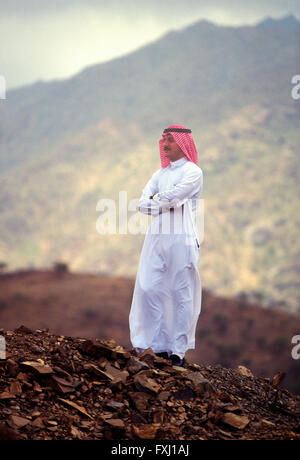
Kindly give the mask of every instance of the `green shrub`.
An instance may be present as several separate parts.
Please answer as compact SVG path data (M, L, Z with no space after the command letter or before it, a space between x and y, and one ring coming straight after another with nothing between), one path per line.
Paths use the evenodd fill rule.
M217 325L218 331L222 333L224 333L227 331L228 327L228 321L229 323L228 317L222 314L218 313L213 318L214 321Z

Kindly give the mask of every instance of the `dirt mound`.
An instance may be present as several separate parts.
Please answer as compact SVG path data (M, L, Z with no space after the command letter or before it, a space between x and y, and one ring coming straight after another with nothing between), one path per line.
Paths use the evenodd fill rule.
M226 369L219 366L201 366L187 362L181 367L172 367L169 361L157 357L150 348L137 358L135 350L127 351L113 340L88 339L55 335L46 330L32 330L22 326L12 331L2 331L6 344L6 357L0 360L0 439L131 439L195 440L200 439L300 439L300 397L280 388L285 373L279 373L271 379L253 376L250 370L240 365L238 369Z

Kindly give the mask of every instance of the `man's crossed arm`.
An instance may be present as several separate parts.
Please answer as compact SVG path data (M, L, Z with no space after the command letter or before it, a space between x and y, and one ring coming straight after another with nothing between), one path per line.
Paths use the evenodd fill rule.
M140 198L138 207L139 211L145 214L157 215L163 212L170 211L171 208L176 208L181 206L197 191L202 189L203 179L202 170L198 168L186 172L180 182L175 185L171 188L162 192L158 192L158 174L160 170L156 171L143 190L141 198Z

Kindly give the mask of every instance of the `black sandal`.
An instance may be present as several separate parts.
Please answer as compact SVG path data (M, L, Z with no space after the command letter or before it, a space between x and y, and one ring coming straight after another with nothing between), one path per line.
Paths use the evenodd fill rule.
M165 359L169 359L168 353L166 352L161 352L159 353L154 353L159 357Z
M183 358L181 359L178 355L174 354L172 354L169 359L171 360L172 364L172 366L180 366L180 367L184 365L185 359Z

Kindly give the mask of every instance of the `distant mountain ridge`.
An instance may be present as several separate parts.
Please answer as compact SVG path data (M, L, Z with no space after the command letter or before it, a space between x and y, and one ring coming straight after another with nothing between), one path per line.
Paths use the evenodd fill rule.
M0 257L12 268L23 266L47 266L57 259L65 260L76 270L105 272L117 275L135 276L143 235L114 235L100 236L95 230L97 201L103 197L118 199L119 190L128 190L128 199L138 198L146 182L159 166L158 140L164 127L175 122L190 126L199 152L199 163L204 172L205 232L200 267L204 286L222 295L246 294L250 296L260 295L262 303L298 311L300 302L298 275L300 271L298 226L299 182L300 176L298 156L299 136L299 102L291 98L291 77L298 73L300 24L296 18L290 16L280 19L267 19L254 26L231 27L200 21L178 31L171 31L158 40L122 57L101 64L89 66L69 79L40 82L7 92L7 99L0 102L0 211Z
M140 118L144 127L144 117L153 116L157 119L156 110L162 111L163 117L156 125L156 129L161 129L160 121L167 122L168 112L176 110L172 118L186 118L195 123L196 113L189 109L187 114L184 107L178 107L178 102L194 102L192 108L199 102L205 102L215 108L216 102L221 109L221 114L214 113L209 107L197 107L197 111L205 120L208 116L214 121L221 119L232 90L241 98L239 108L248 103L247 99L253 95L262 97L262 93L256 95L257 87L250 84L249 78L262 71L273 67L281 72L277 85L284 82L282 75L291 75L292 70L297 71L298 67L300 28L300 22L293 16L288 16L278 20L269 18L261 22L255 27L240 27L218 26L208 21L200 21L179 31L173 31L166 34L160 39L122 57L103 63L89 66L72 77L48 82L40 82L7 92L7 100L1 102L1 157L0 170L4 171L10 158L20 150L28 155L32 148L40 152L41 146L55 146L58 140L63 139L106 117L111 118L115 121L135 121ZM272 91L272 82L268 80L262 83L267 84L265 98L276 96L276 102L282 98L281 90L275 95ZM268 58L274 51L274 38L282 48L272 57L273 63L268 62ZM239 92L246 82L248 94ZM285 65L286 71L277 67L280 63ZM288 84L284 97L291 91ZM217 97L217 101L211 100L212 96ZM284 52L289 51L288 57ZM208 91L214 91L213 95Z

